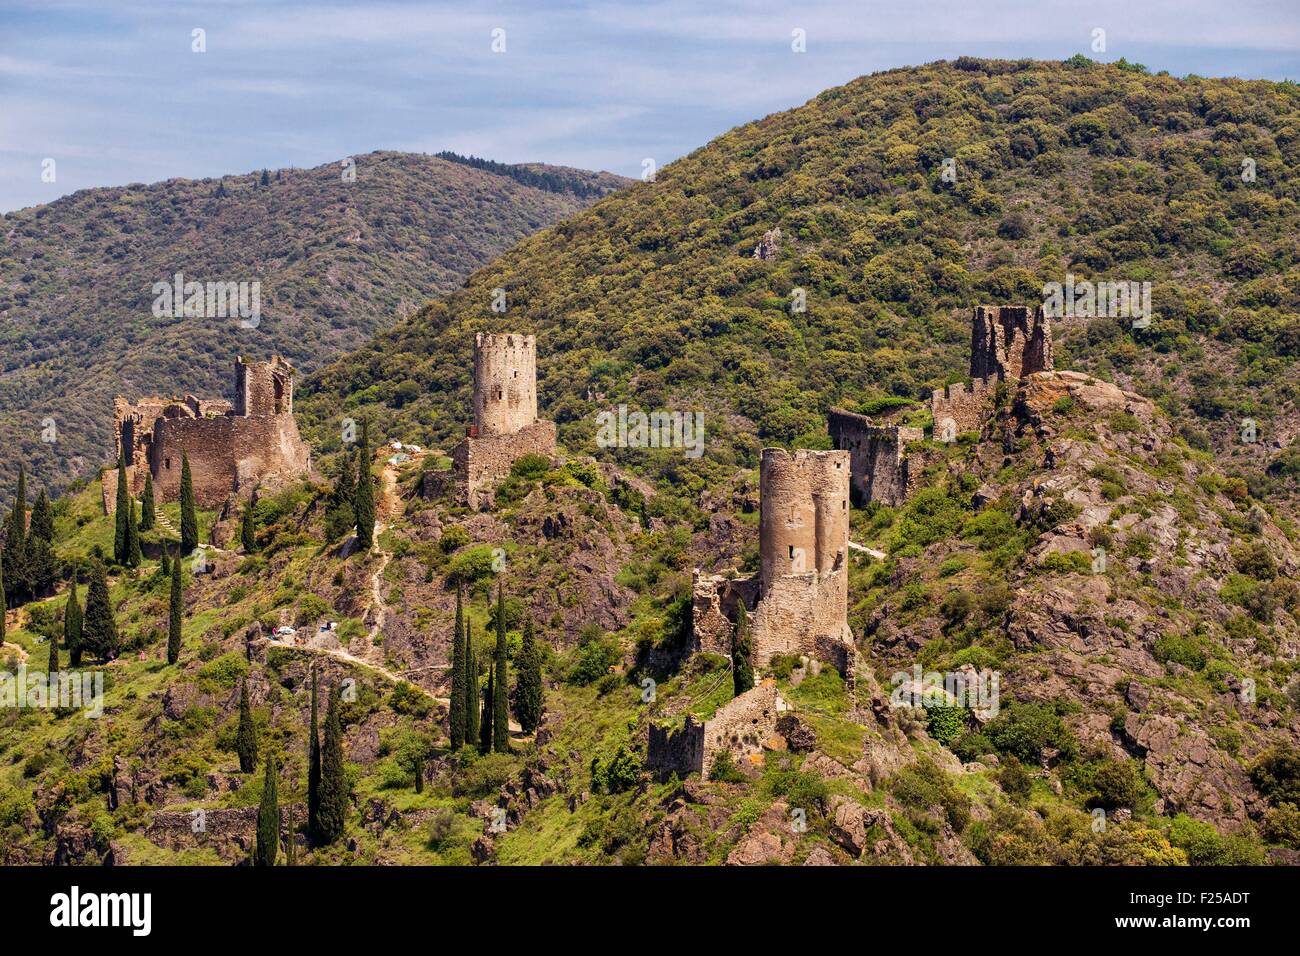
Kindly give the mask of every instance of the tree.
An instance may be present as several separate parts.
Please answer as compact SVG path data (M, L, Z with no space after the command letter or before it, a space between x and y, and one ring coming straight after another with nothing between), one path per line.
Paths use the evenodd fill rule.
M464 646L463 588L458 584L456 602L456 612L453 636L452 663L452 674L449 709L449 734L452 753L458 752L465 744L465 695L466 667Z
M508 671L507 656L506 615L503 582L499 582L497 609L497 638L494 656L493 703L493 749L501 754L509 751Z
M273 755L268 755L266 763L263 789L258 811L256 837L254 853L254 864L258 866L274 866L279 848L280 821L275 760Z
M399 765L414 775L414 789L417 794L423 792L423 769L432 749L432 741L416 727L403 733L397 746L395 755Z
M50 543L54 542L54 525L53 510L45 491L42 489L33 507L30 522L29 535L43 540Z
M368 420L363 420L361 440L359 449L358 474L354 511L356 515L358 548L367 553L373 545L375 520L374 483L371 468L371 453Z
M180 488L181 524L181 556L187 556L198 546L198 525L191 473L187 455L183 454Z
M479 740L479 753L485 755L493 751L493 735L495 724L493 709L495 701L494 687L495 668L488 668L488 681L482 692Z
M127 526L127 551L125 564L129 567L139 567L143 562L143 558L135 499L130 497L127 508L128 517Z
M70 667L80 667L83 643L82 633L83 629L83 620L82 611L77 594L77 569L73 568L69 591L64 613L64 642L70 653Z
M541 654L535 638L533 619L529 616L525 619L516 686L516 714L522 730L526 734L533 733L540 724L544 706L544 692L541 670Z
M50 647L47 668L48 674L54 674L60 670L59 641L57 634L51 634L49 640Z
M114 612L111 604L104 565L98 561L93 561L91 568L80 645L83 649L99 659L107 661L116 657L118 652L118 636Z
M754 675L752 663L752 643L747 612L743 602L739 602L736 623L733 633L732 642L733 686L734 694L738 696L754 687Z
M167 661L169 665L174 664L178 661L181 648L182 632L183 598L181 572L181 562L177 560L171 563L171 573L169 607L169 624L167 650Z
M270 180L268 170L264 169L261 174L260 185L264 187L270 185Z
M130 513L129 508L130 495L127 486L127 477L124 453L119 451L116 488L114 548L113 553L115 563L125 566L128 562L129 534Z
M0 552L0 644L3 644L6 638L6 623L8 603L6 598L4 580L4 554Z
M240 692L238 726L236 737L236 749L242 773L251 773L255 768L258 755L258 746L255 726L252 717L247 688L247 678L241 680Z
M246 554L253 554L256 549L254 519L252 503L250 502L244 507L241 523L241 544Z
M25 469L20 463L17 489L14 505L7 522L3 558L3 582L11 603L15 603L18 596L26 594L29 590L27 547L26 489Z
M139 527L141 531L149 531L154 528L156 520L156 505L150 469L145 468L145 481L141 503L141 511Z
M167 575L171 575L171 566L172 562L167 549L166 544L164 544L160 559L159 566L162 573Z
M308 834L310 839L317 840L319 833L319 817L321 770L321 750L318 726L318 679L314 664L310 673L312 681L309 738L308 814Z
M473 649L471 621L465 621L465 743L471 746L477 745L480 735L480 706L479 675L477 659Z
M347 782L342 743L339 690L337 685L331 688L328 702L321 760L321 777L318 816L319 832L322 842L331 843L338 839L344 832L348 799Z

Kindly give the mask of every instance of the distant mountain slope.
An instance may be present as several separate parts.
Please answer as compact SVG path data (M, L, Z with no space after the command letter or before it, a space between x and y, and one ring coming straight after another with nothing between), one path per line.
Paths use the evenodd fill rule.
M110 454L111 401L115 394L170 393L229 394L235 356L283 353L304 371L363 342L373 331L458 286L468 274L519 239L576 211L623 183L619 177L556 167L481 169L424 155L378 152L355 158L355 181L348 181L339 162L307 170L274 170L262 186L261 173L81 191L51 204L19 211L0 218L0 446L0 486L10 487L21 456L38 483L57 488L92 469ZM170 282L178 271L188 280L260 282L261 316L257 329L241 328L238 319L156 319L151 312L154 282ZM57 442L41 441L45 418L55 420Z
M466 420L472 332L514 328L538 333L540 397L571 447L591 449L595 410L622 399L651 408L674 403L709 409L709 449L702 459L667 456L674 480L691 471L706 479L733 458L753 463L758 443L824 442L826 410L886 395L916 397L965 373L972 304L1042 301L1042 285L1068 276L1153 283L1151 328L1137 331L1125 318L1066 318L1058 321L1058 366L1085 369L1153 397L1171 414L1184 441L1214 451L1260 493L1283 494L1299 473L1300 248L1300 89L1295 84L1147 75L1138 68L1093 63L962 60L863 77L791 110L736 128L635 186L516 246L473 278L467 288L403 321L361 350L321 371L307 417L333 419L358 403L387 403L386 423L431 442L448 440ZM779 228L784 239L770 261L752 257L765 232ZM506 288L509 312L492 313L490 291ZM1246 417L1257 421L1258 442L1239 440ZM797 289L807 295L806 313L790 309ZM948 158L954 159L955 183L942 176ZM1255 181L1242 179L1247 158Z

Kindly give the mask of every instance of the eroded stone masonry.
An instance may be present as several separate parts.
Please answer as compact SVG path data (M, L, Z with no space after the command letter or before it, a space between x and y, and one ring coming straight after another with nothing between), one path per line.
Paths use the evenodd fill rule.
M959 433L979 430L993 409L995 392L999 381L1013 382L1037 372L1054 370L1054 363L1050 322L1042 307L1035 309L1025 306L978 306L973 313L970 369L971 383L949 385L932 393L931 402L935 439L952 442Z
M850 453L845 451L763 449L760 470L760 574L753 578L695 573L693 585L693 650L728 656L737 608L742 601L750 613L754 666L763 668L777 655L809 656L833 664L851 683L855 658L854 644L847 620Z
M260 484L297 480L310 471L310 448L302 441L293 414L293 367L279 355L266 362L236 361L235 404L218 399L146 397L133 403L119 397L114 403L116 449L124 459L129 491L136 497L143 492L146 469L151 473L156 501L178 501L183 457L188 456L196 501L202 508L217 508L230 494L244 492ZM101 485L105 510L111 513L116 503L117 469L105 470Z
M453 467L459 492L472 509L491 507L496 485L508 475L514 462L527 453L553 457L556 445L555 423L537 418L535 337L531 335L478 333L475 339L473 401L473 423L466 438L452 451Z
M893 506L901 505L915 489L924 467L924 457L907 451L910 443L923 441L924 433L921 428L888 424L878 424L867 416L832 408L828 418L828 429L834 448L850 452L851 494L854 502L861 505L876 501Z
M790 708L780 696L774 681L769 679L720 707L712 718L703 722L689 714L683 726L675 728L650 724L646 764L649 769L664 774L675 772L682 775L698 773L707 778L719 754L729 751L737 761L759 762L764 750L776 746L777 718Z

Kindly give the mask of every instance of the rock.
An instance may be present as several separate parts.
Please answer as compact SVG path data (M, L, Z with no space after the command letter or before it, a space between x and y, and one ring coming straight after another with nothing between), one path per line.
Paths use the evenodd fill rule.
M803 866L834 866L838 865L831 853L823 846L819 844L810 851L804 863Z
M865 808L853 800L837 794L832 797L829 805L830 837L838 845L855 857L860 856L866 846L866 831L868 827Z
M816 747L816 736L813 730L795 714L788 713L778 717L776 724L776 732L784 737L790 750L799 753L809 752Z
M476 865L483 865L495 860L495 848L493 843L488 837L481 835L471 844L470 851L471 858Z
M793 830L790 809L783 801L771 805L760 817L741 841L729 854L726 861L728 865L743 865L789 864L792 860L797 843L797 836Z
M777 258L782 240L782 233L779 227L765 232L762 238L755 248L751 258L764 261L770 261Z
M1133 711L1142 711L1147 707L1151 698L1151 692L1148 686L1132 679L1128 685L1126 692L1126 701Z

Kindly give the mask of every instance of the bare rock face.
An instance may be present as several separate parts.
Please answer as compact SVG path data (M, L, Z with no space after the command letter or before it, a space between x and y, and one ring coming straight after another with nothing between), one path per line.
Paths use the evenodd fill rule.
M793 752L800 753L808 752L814 749L816 745L816 736L813 730L795 714L785 714L777 718L776 731L786 740L788 748Z
M847 797L837 794L832 797L828 808L829 830L832 841L854 857L860 857L869 852L874 862L911 865L916 862L910 847L896 830L888 810L881 808L868 808Z
M804 862L803 866L837 866L838 864L831 852L823 846L819 844L810 851Z
M779 227L765 232L753 253L752 258L764 261L770 261L777 258L782 240L782 234Z
M787 804L778 801L770 806L755 823L743 839L729 854L726 861L728 865L743 865L787 864L792 861L797 844L797 834L792 830L790 809Z

